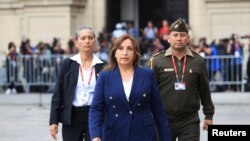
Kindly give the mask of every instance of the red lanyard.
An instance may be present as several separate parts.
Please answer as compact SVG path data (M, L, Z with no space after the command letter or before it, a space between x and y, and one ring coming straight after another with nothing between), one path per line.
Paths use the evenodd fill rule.
M94 67L92 67L91 70L90 76L88 82L88 86L90 86L90 84L92 77L94 69ZM84 76L82 70L82 66L80 65L79 67L82 80L83 84L84 87Z
M176 76L177 82L179 82L178 75L176 66L173 54L172 57L172 62ZM185 54L183 68L182 67L182 72L181 81L180 82L183 82L184 73L186 68L186 56Z

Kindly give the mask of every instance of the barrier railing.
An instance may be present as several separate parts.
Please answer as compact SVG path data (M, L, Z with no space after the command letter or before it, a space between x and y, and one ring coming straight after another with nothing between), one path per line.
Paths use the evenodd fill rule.
M7 57L5 63L4 68L0 68L0 75L2 81L0 81L0 85L6 87L12 83L18 86L22 86L25 92L42 91L48 91L52 90L58 75L59 69L63 60L71 55L19 55L15 59ZM243 70L244 62L242 57L238 57L229 55L225 56L207 56L204 58L206 63L206 67L208 68L208 75L210 80L211 90L216 89L215 87L231 88L237 90L244 91L244 75ZM149 59L145 58L140 61L141 65L146 65Z
M247 82L243 79L245 78L243 71L243 66L245 65L242 56L226 55L223 55L219 56L207 56L204 58L206 63L206 66L208 70L208 74L210 79L210 83L211 87L216 86L218 87L219 86L236 91L244 91L244 84Z
M1 71L1 73L6 73L6 75L1 76L5 76L4 81L0 82L0 85L7 86L12 84L10 83L13 83L18 86L22 85L25 91L26 92L30 92L31 88L33 89L37 89L40 91L42 90L39 88L45 88L39 86L53 87L54 84L57 78L62 61L67 57L70 57L67 55L20 55L14 59L9 57L6 58L5 66L4 70L6 71Z

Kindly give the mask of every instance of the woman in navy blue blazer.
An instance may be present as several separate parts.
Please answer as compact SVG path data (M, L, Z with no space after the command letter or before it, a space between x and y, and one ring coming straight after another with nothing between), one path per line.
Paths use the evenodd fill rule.
M138 46L135 40L130 35L124 35L116 39L115 43L110 52L108 65L103 72L101 72L96 84L93 100L89 112L89 130L92 141L157 141L157 129L162 141L169 141L171 140L169 127L168 126L167 116L163 109L163 105L160 99L159 93L156 80L152 71L146 68L140 67L138 65L140 55Z

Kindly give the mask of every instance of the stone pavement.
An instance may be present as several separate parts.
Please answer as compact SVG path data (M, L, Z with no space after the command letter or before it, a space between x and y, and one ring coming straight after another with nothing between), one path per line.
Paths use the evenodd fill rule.
M0 94L0 141L50 141L54 140L50 137L49 130L49 125L48 125L50 105L51 94L24 94L8 95ZM234 93L229 92L225 93L213 93L212 96L215 105L215 109L214 124L250 124L250 93ZM207 131L201 131L201 141L207 141ZM202 126L204 117L200 111L201 119L201 128ZM61 136L61 131L59 134L58 141L62 141Z

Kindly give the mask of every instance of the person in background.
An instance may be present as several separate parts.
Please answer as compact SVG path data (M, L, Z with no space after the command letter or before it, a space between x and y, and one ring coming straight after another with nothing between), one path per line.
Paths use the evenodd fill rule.
M112 40L111 38L112 42L113 44L115 40L116 39L121 36L127 34L127 31L123 29L123 24L121 23L117 23L115 27L116 27L114 31L112 33Z
M56 38L53 38L52 46L51 50L52 56L51 60L52 58L52 64L54 71L53 78L52 76L53 81L56 81L56 79L58 76L59 70L62 64L63 58L62 54L63 55L65 54L65 50L63 49L62 48L61 42L60 39Z
M167 40L167 36L169 33L169 27L170 29L168 21L165 19L163 20L162 21L162 25L159 29L158 32L158 36L161 42L164 46L165 49L169 48L169 44Z
M127 22L127 28L128 34L135 38L136 39L140 38L139 37L139 33L138 30L134 27L134 23L131 21L129 22Z
M207 43L207 39L204 37L203 37L199 39L199 43L198 48L196 48L195 52L197 53L204 58L205 57L211 54L211 48L209 48L209 45Z
M33 53L33 48L32 48L30 43L30 39L24 39L21 43L20 49L20 53L23 55L32 55Z
M207 71L204 60L201 56L194 52L189 49L187 45L189 39L187 26L183 19L179 18L178 20L173 23L170 27L170 31L168 41L170 44L170 48L162 52L155 55L150 59L149 66L154 72L157 79L158 84L161 98L163 100L165 111L167 112L172 139L174 141L178 138L178 141L199 141L200 135L200 121L198 112L200 108L200 101L203 106L203 113L205 114L205 118L203 126L204 131L208 129L208 125L213 125L214 106L211 97L209 82Z
M60 55L65 54L65 50L63 49L62 48L61 42L59 38L55 38L53 39L52 48L52 52L51 50L52 54L55 54L58 55L56 54Z
M77 49L74 44L74 37L72 37L74 36L70 37L67 43L67 47L66 54L73 55L77 54L78 53Z
M64 60L60 70L51 102L50 121L50 132L52 137L56 140L58 131L58 122L62 123L62 131L63 141L84 141L90 141L88 126L88 114L90 105L92 101L94 89L96 82L98 76L103 67L103 62L93 54L94 49L96 42L96 38L93 29L89 27L82 27L76 31L74 41L75 45L79 51L79 53L71 57Z
M155 27L152 21L148 21L147 25L144 29L143 34L144 37L147 41L152 43L152 41L156 38L158 30L157 27Z
M153 50L152 54L155 54L160 52L164 50L165 47L164 46L161 42L159 38L158 37L154 39L153 44Z
M157 36L157 34L158 30L156 26L155 27L152 21L148 21L147 24L147 25L144 29L143 33L143 37L146 43L146 47L147 53L151 55L152 54L153 46L153 41Z
M250 33L248 36L248 45L247 43L248 48L249 56L248 54L247 67L247 84L250 84Z
M15 84L15 82L17 82L18 77L17 66L18 68L17 64L18 66L17 58L18 54L16 50L16 45L12 42L11 41L8 45L8 49L6 61L6 67L7 79L8 87L5 92L6 95L12 94L16 94L17 92Z
M231 58L229 67L231 67L227 70L229 70L229 80L232 81L236 82L240 81L241 83L242 79L242 72L243 58L244 52L243 47L244 49L244 44L242 43L238 34L232 34L231 37L232 42L230 46L227 49L227 51L230 55L234 55L234 58ZM240 86L241 84L230 85L232 91L240 91Z
M152 70L138 66L139 59L140 57L139 48L134 38L129 35L124 35L116 39L115 43L110 52L109 57L109 63L100 76L97 81L96 87L94 92L94 96L89 113L89 128L92 141L157 141L157 129L159 134L162 141L171 141L166 112L165 114L160 98L157 84Z
M211 50L210 54L208 54L211 58L208 59L206 63L207 67L209 68L208 70L209 80L212 81L221 81L218 79L223 79L221 78L220 77L222 70L221 71L222 67L222 66L220 58L217 57L219 57L219 53L218 49L220 42L220 40L219 39L215 39L215 41L214 39L210 45L210 50ZM211 86L210 89L212 92L216 91L220 89L221 85L218 84L218 85Z
M96 54L104 63L105 65L108 61L108 55L109 49L109 45L107 40L103 39L99 44L99 45L96 50L95 52L95 56Z
M20 78L20 80L22 83L26 92L30 92L30 87L32 87L28 84L34 81L31 79L33 78L34 74L35 71L33 71L34 65L34 58L32 57L34 52L33 53L34 49L31 45L30 40L28 37L26 40L24 37L21 43L20 50L20 57L22 64L20 66L20 73L22 74Z
M169 31L169 25L167 20L165 19L163 20L162 21L162 26L159 28L158 33L158 37L163 38L163 36L164 36L168 35Z

